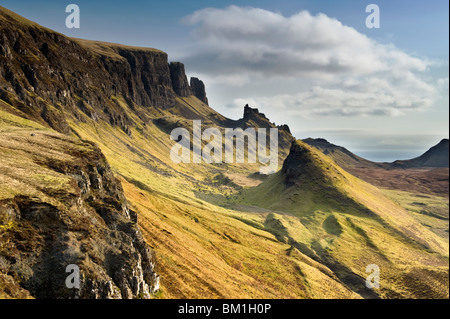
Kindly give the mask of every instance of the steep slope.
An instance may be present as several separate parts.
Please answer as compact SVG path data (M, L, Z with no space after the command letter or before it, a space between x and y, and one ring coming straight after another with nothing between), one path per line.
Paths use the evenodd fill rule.
M443 139L436 145L431 148L426 152L422 155L416 158L410 160L396 161L391 164L392 167L397 168L407 168L430 167L442 167L449 168L449 139Z
M320 138L314 139L312 138L302 139L303 142L320 150L321 152L330 157L341 167L345 169L354 168L366 168L387 167L387 165L383 163L376 163L365 159L356 155L345 148L331 143L324 139Z
M26 290L31 296L41 298L125 298L148 297L158 289L158 277L155 272L155 260L137 225L137 214L129 209L121 184L114 176L103 154L93 143L72 138L59 134L30 121L0 111L0 230L0 297L18 297L14 291ZM65 284L67 276L66 267L73 264L80 268L80 289L68 289Z
M23 23L24 19L0 7L0 28L1 32L0 43L1 64L0 75L0 98L20 111L22 116L38 121L64 133L69 133L68 118L83 121L85 114L96 121L103 120L126 131L134 123L124 112L122 107L114 101L114 97L121 97L130 107L134 104L142 106L153 112L152 108L165 109L178 106L177 97L189 97L192 93L184 73L184 66L180 63L168 63L167 54L157 49L129 47L122 45L76 39L71 39L33 23Z
M426 194L448 198L449 188L449 178L448 161L449 157L448 148L448 140L443 140L437 145L433 147L423 155L415 159L402 161L396 161L392 163L378 163L367 160L356 155L343 147L335 145L323 139L315 139L309 138L302 141L316 148L326 155L334 160L337 164L348 172L357 177L378 187L389 189L411 192L415 194Z
M170 160L170 150L174 143L169 136L172 129L178 127L192 128L192 120L202 120L202 124L221 128L252 127L277 128L255 108L245 107L243 118L237 121L227 119L208 106L198 88L188 84L182 65L175 63L171 68L165 53L155 49L137 48L102 42L72 39L27 22L7 11L0 9L0 54L0 110L4 110L2 123L8 124L3 134L14 137L15 132L39 125L22 119L27 118L40 123L39 128L50 133L43 135L27 132L20 143L26 145L36 137L47 142L32 144L32 149L45 159L52 156L46 153L53 141L47 136L58 136L63 141L72 141L88 159L97 148L86 141L95 142L122 185L129 213L136 212L144 238L154 249L161 281L161 298L349 298L372 297L421 297L424 291L433 297L447 297L448 260L437 253L426 252L423 245L437 251L441 250L441 238L430 244L434 237L415 224L397 206L381 197L382 207L375 208L380 193L350 176L325 159L318 166L314 158L322 158L315 152L310 161L311 172L302 177L311 179L305 188L298 187L293 164L291 186L285 185L282 172L271 177L258 188L245 190L243 194L253 194L249 201L230 203L232 196L242 189L226 178L227 174L241 178L255 175L260 164L176 164ZM384 282L381 290L375 292L364 289L365 268L369 262L382 266ZM280 125L280 165L288 153L293 139L288 127ZM404 217L405 227L412 226L411 235L424 236L422 244L404 238L407 230L396 230L397 223ZM50 201L70 197L60 183L42 190L62 188L47 195ZM65 170L54 172L43 163L40 179L52 181L55 174L65 174ZM12 192L27 194L27 188L7 182L1 185L12 185ZM109 259L95 253L97 265L108 264ZM19 295L28 293L16 285L10 288ZM367 207L362 207L365 194L371 195ZM72 144L56 146L70 152ZM323 164L332 171L332 175L322 172ZM349 196L345 191L352 192L362 190L362 194ZM115 243L115 236L106 241L105 246ZM49 127L72 136L60 136ZM81 204L93 214L89 202ZM20 161L8 161L13 169ZM336 177L336 184L328 183ZM387 215L392 211L393 221ZM12 282L8 276L3 282Z
M2 78L1 88L8 92L0 105L8 113L35 120L45 127L51 127L97 143L109 162L114 173L119 176L131 211L136 211L146 240L154 247L160 269L162 298L209 298L214 297L237 298L358 298L356 294L344 286L331 272L298 252L287 251L290 245L276 241L273 235L264 230L264 219L245 212L240 214L209 203L223 200L226 194L237 191L234 186L223 185L219 182L221 174L232 171L243 176L259 171L259 165L236 165L228 164L202 165L174 164L169 157L171 147L174 143L168 136L173 127L191 127L190 119L201 119L205 125L234 128L242 122L226 119L196 97L174 95L174 105L142 105L146 94L138 84L147 63L158 61L159 51L82 40L72 40L37 26L31 30L26 26L15 25L29 41L26 46L17 45L16 50L36 47L35 38L42 37L50 47L60 40L67 44L68 50L58 46L54 58L47 59L36 52L36 60L24 61L15 50L10 50L11 55L2 60L7 69L10 65L23 65L35 70L42 61L43 69L58 70L63 73L79 67L73 58L85 56L89 60L78 62L86 67L74 76L74 81L59 78L54 80L55 85L70 88L66 101L58 101L60 119L51 123L41 116L40 106L52 107L54 102L50 96L58 88L49 83L47 93L43 86L23 95L29 104L23 103L19 88L26 87L28 81L18 68L11 72L19 83L13 88L8 76ZM102 92L89 93L86 83L90 77L96 77L95 84ZM170 77L169 63L164 59L165 71L159 76ZM122 76L130 78L130 87L139 89L128 91L128 83L120 84ZM123 55L134 55L135 70ZM69 129L63 130L52 124L65 123ZM251 219L255 225L261 224L260 230L246 224ZM6 40L1 45L10 48L14 41ZM45 143L35 147L45 153ZM276 127L266 119L265 124L269 127ZM151 77L158 70L153 70L146 76ZM13 186L14 190L20 194L22 190ZM58 69L58 64L69 64ZM83 73L82 79L78 79L79 73ZM42 77L40 70L35 76ZM72 92L78 92L75 99ZM6 28L15 29L10 24ZM9 123L7 115L4 123Z
M408 294L420 294L413 282L403 282L402 274L435 272L437 277L442 278L446 276L448 264L448 241L436 235L419 223L405 210L386 197L381 191L351 175L337 166L333 160L300 140L293 144L280 172L270 177L259 186L245 191L235 200L238 204L262 207L273 212L271 222L273 232L313 259L327 266L333 271L353 290L365 297L409 296ZM365 267L370 264L378 264L387 280L392 282L387 289L386 285L378 291L367 291L363 283ZM448 296L448 287L435 289L427 288L433 296ZM298 217L300 222L294 227L285 214ZM428 267L429 263L440 267ZM422 281L420 285L429 285Z
M0 9L1 20L0 55L0 98L11 106L5 110L48 126L60 132L68 134L73 133L73 127L69 123L96 125L106 125L119 128L130 136L134 128L141 134L146 126L155 126L166 133L177 127L193 128L191 120L202 120L205 127L234 128L243 126L247 121L235 121L227 119L208 106L206 95L202 90L200 80L192 79L193 89L189 85L182 63L176 62L169 63L167 54L156 49L132 47L116 44L70 38L32 23L22 23L23 19L5 9ZM281 157L286 155L292 138L288 130L280 130ZM265 119L264 123L268 128L276 126Z
M222 164L196 166L193 171L191 165L174 165L168 157L173 143L168 136L173 128L184 127L192 131L192 120L202 120L203 127L234 128L249 124L245 120L233 121L222 116L192 94L182 63L174 62L168 63L167 53L154 49L139 48L109 43L68 38L60 34L31 23L22 23L22 19L6 10L0 10L2 16L0 46L2 54L0 73L0 99L4 101L2 109L13 114L36 121L41 124L67 134L82 134L83 138L95 141L109 157L108 149L114 148L114 155L125 148L133 147L134 156L143 168L168 170L175 176L197 175L202 183L205 175L216 175L232 169L242 179L258 170L259 164L242 165L236 168L232 165ZM292 137L288 130L279 129L280 143L279 164L287 154ZM277 127L264 118L266 128ZM104 134L113 134L108 139Z
M330 157L341 167L345 169L358 168L384 168L388 169L403 168L405 169L410 168L449 168L449 139L442 139L438 144L432 147L422 155L416 158L408 160L400 160L390 163L378 163L367 160L356 155L345 148L331 143L324 139L319 138L315 139L311 138L307 138L302 141L316 148L326 155Z
M219 185L200 191L192 188L191 177L179 178L172 175L161 166L157 169L150 169L154 158L148 156L148 169L133 161L141 158L136 150L148 152L138 139L130 137L118 128L98 126L99 132L108 129L113 133L98 133L104 149L121 181L128 204L128 212L139 215L138 222L146 241L154 248L157 258L158 272L161 276L161 290L163 298L358 298L359 296L343 285L337 277L327 267L320 265L285 243L278 242L272 234L264 230L264 215L229 210L211 204L201 199L203 194L213 192ZM23 166L36 171L39 181L22 181L37 188L39 192L34 190L26 191L10 180L10 172L3 178L9 178L0 189L14 194L43 197L41 201L62 202L58 207L65 205L69 206L71 197L67 192L78 194L63 182L71 179L55 169L65 162L64 171L71 169L72 145L73 139L53 132L45 127L3 112L0 129L14 147L7 144L9 152L20 145L24 148L13 160L4 162L14 171ZM87 232L70 241L70 251L76 250L77 245L83 245L87 237L92 237L93 253L90 246L75 256L89 260L94 257L96 263L117 263L112 252L105 258L95 247L104 245L107 253L110 245L100 236ZM93 226L91 220L102 219L89 206L92 202L81 203L88 212L88 220L80 226L82 231ZM81 142L78 152L83 159L73 158L81 167L85 160L94 162L82 145L93 147L90 143ZM18 290L12 297L21 297L18 285L11 286L9 274L0 285L8 292ZM130 147L120 151L118 140L119 132L124 135L121 141L134 141L136 149ZM13 229L7 229L5 234L11 238L22 234L16 224L12 224ZM51 257L60 247L58 240L50 251L45 257ZM29 160L27 156L40 158L41 167ZM97 297L106 297L109 290L99 290ZM110 240L115 243L116 237L124 240L125 235L118 236L115 232ZM66 154L68 158L67 163L58 158ZM47 168L47 156L52 164L52 168ZM126 232L129 226L117 224ZM30 245L29 238L22 239L24 244ZM69 212L61 215L67 218L71 216ZM9 256L5 251L0 256ZM47 273L47 268L43 268L42 273ZM79 210L75 206L71 212ZM44 298L49 295L37 295ZM27 259L27 263L34 264Z

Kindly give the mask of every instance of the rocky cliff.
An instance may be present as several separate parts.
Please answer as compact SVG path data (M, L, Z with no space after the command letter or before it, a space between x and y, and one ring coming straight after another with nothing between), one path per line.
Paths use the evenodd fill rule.
M41 298L148 298L159 288L159 278L155 271L155 261L152 251L145 242L137 223L137 215L129 206L123 193L121 184L114 176L103 154L93 143L70 138L61 134L43 131L17 129L14 133L0 133L0 152L2 159L0 166L0 180L5 183L0 192L0 295L5 294L10 297L21 297L16 291L26 291L30 296ZM66 286L66 279L71 274L66 271L68 265L76 265L80 271L80 285L79 289Z
M208 105L208 99L207 99L205 86L203 82L204 81L202 81L195 77L191 77L190 81L190 85L193 95L203 102Z
M182 97L187 97L191 95L192 95L192 91L189 85L185 72L185 68L183 63L177 62L172 62L169 64L170 74L173 89L176 94Z
M269 120L265 115L265 114L260 112L259 109L250 107L247 103L244 107L243 118L237 121L237 126L245 128L252 127L264 128L268 129L273 128L278 128L278 140L280 152L280 159L284 160L288 154L292 143L295 139L291 133L288 125L276 125ZM269 143L269 141L266 142Z
M83 113L96 121L100 119L108 121L113 125L122 127L125 131L132 122L116 98L121 96L131 108L136 105L152 108L166 109L174 106L176 96L186 97L193 94L186 77L183 63L173 62L169 65L167 54L159 50L147 48L138 48L115 44L69 38L24 19L1 7L0 14L0 98L20 111L20 115L46 124L60 132L67 133L71 131L67 122L68 117L72 117L76 120L83 120Z

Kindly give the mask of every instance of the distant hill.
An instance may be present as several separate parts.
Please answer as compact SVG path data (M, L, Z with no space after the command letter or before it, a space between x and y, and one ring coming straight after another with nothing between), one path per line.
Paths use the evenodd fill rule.
M287 242L304 254L328 267L338 275L339 279L356 292L367 298L374 297L374 293L363 286L363 274L355 276L349 269L360 269L360 260L369 260L386 270L398 254L412 254L419 258L427 254L418 247L426 247L431 251L447 254L444 241L415 220L408 212L388 198L377 188L344 171L332 160L314 148L301 141L295 141L292 146L281 171L271 176L259 186L244 191L238 200L240 204L253 205L265 208L273 212L266 221L267 226L279 239ZM394 268L389 270L390 274L385 273L386 278L406 275ZM409 271L423 271L414 261L410 260ZM296 216L296 221L284 216L286 215ZM414 285L413 281L405 284ZM396 276L392 274L399 271Z
M379 163L368 160L356 155L345 148L331 143L324 139L320 138L315 139L311 138L302 140L306 143L320 150L321 152L330 157L340 166L345 169L352 168L384 168L388 169L403 168L435 168L449 168L449 139L444 139L439 143L431 148L424 154L416 158L408 160L400 160L390 163Z
M443 139L436 145L431 148L426 152L422 155L416 158L409 160L399 160L392 163L390 165L395 168L409 168L432 167L440 167L449 168L449 139Z
M378 187L403 191L448 197L449 183L448 185L449 165L449 140L445 139L425 153L421 156L410 160L396 161L392 163L376 163L355 155L344 147L335 145L322 138L315 139L309 138L302 141L319 150L324 154L333 159L337 164L348 172L357 177Z
M348 168L363 167L367 168L368 167L372 168L379 167L385 167L387 164L380 163L376 163L356 155L344 147L333 144L322 138L312 139L314 138L308 138L303 140L303 142L320 150L321 152L330 157L341 167L345 169Z
M448 219L448 215L428 211L422 196L412 200L425 212L410 213L385 196L384 192L350 174L336 164L375 167L360 169L390 172L339 147L324 144L323 148L335 161L302 141L294 141L287 126L277 126L257 109L245 106L242 120L229 120L214 110L206 96L205 85L196 79L189 82L181 62L168 62L168 55L160 50L70 38L40 26L0 7L0 298L9 297L65 298L64 269L66 262L79 264L81 272L81 298L102 297L142 298L146 293L159 298L269 299L344 298L448 298ZM202 127L233 128L278 128L281 171L269 176L259 175L260 163L176 163L169 157L174 142L169 135L176 126L192 129L192 120L202 120ZM366 266L377 264L382 272L382 287L373 291L365 288ZM436 225L443 231L437 235L430 230ZM442 212L449 205L436 200ZM158 274L161 289L156 293Z

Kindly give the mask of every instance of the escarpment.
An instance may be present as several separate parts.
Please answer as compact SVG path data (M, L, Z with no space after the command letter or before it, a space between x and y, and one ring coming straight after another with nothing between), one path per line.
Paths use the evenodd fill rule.
M37 121L63 133L70 133L69 120L84 121L85 115L96 121L103 120L126 130L133 122L118 101L118 97L126 101L127 107L132 108L137 105L149 108L167 109L176 105L176 96L185 97L193 95L184 70L184 64L177 62L168 63L168 57L166 53L156 49L132 47L123 45L70 38L32 23L25 23L3 9L0 24L0 98L21 112L20 116Z

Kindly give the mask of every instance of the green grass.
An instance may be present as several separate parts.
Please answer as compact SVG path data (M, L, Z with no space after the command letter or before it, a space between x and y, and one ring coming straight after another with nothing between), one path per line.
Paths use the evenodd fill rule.
M402 273L422 274L432 267L439 277L448 269L448 260L441 256L446 252L431 252L441 249L442 240L419 223L412 214L390 200L379 190L343 171L324 155L309 148L309 154L311 161L309 179L294 187L286 189L282 173L269 176L258 187L238 186L233 182L258 172L258 165L179 165L172 163L169 156L171 144L167 132L152 122L139 119L121 97L112 97L137 125L131 127L132 136L101 121L95 122L85 115L85 123L69 118L69 123L78 136L98 144L116 175L120 178L128 201L139 217L139 224L146 240L155 249L163 294L158 298L360 298L359 288L343 282L349 273L365 278L365 266L376 262L383 270L384 290L379 292L381 297L410 296L419 286L414 286L414 276L404 279ZM58 206L57 196L44 198L50 189L56 192L70 183L70 178L45 169L36 170L34 160L44 155L52 157L57 163L72 160L62 150L65 140L77 141L70 144L74 152L93 147L76 139L54 133L40 126L2 112L0 116L0 139L7 142L0 145L0 199L22 194L37 196ZM411 226L414 235L432 243L428 250L406 238ZM191 98L179 102L209 114L205 106ZM157 111L156 117L169 116L172 111Z
M424 194L409 193L409 192L394 190L390 190L384 189L383 192L396 203L409 211L414 218L423 225L435 233L448 242L449 236L449 199L442 197Z

